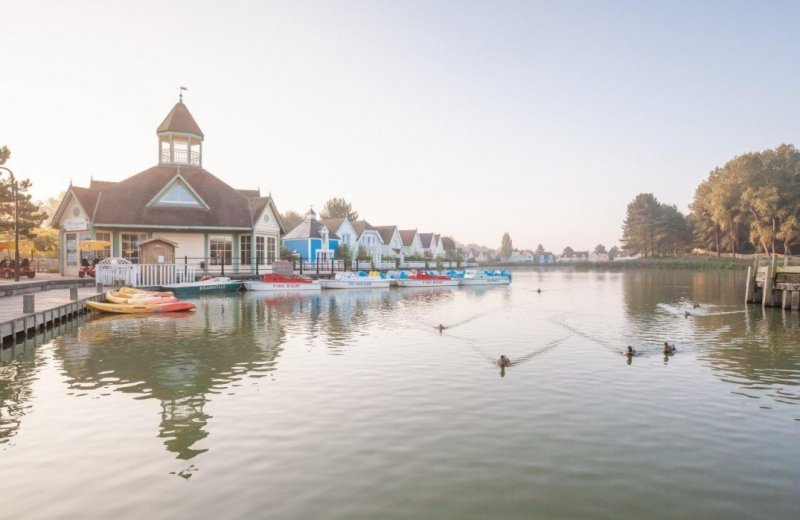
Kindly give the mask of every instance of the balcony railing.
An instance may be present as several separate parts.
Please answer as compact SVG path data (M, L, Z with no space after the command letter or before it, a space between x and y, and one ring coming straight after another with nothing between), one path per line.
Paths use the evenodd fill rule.
M195 151L179 150L180 149L173 150L172 161L170 158L170 149L162 149L160 156L160 163L165 164L185 164L195 166L201 166L201 157L199 152Z

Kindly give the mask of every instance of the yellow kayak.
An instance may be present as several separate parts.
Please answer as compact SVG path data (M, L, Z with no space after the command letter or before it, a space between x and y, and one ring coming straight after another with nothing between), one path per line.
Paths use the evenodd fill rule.
M128 295L122 294L117 291L110 291L106 293L106 298L107 302L119 304L158 304L178 301L174 296L155 296L135 294L136 295Z
M117 292L122 296L126 297L137 296L175 296L171 291L152 291L139 289L131 287L121 287Z
M134 304L104 303L101 302L87 301L86 304L88 308L96 312L114 313L123 314L152 313L159 313L185 311L195 309L195 305L188 302L171 302L156 304L144 304L140 303Z

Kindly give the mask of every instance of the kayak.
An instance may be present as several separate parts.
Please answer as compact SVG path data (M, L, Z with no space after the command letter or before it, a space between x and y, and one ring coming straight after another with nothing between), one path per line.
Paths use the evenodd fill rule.
M192 303L179 301L156 304L150 304L138 303L130 304L108 303L88 301L86 303L88 308L96 312L114 313L123 314L150 313L157 313L174 312L194 310L196 306Z
M134 288L132 287L121 287L117 292L121 295L127 297L137 295L156 296L167 297L174 296L173 292L169 291L152 291Z
M134 294L135 295L125 295L115 291L106 292L106 300L111 303L124 304L159 304L164 303L175 302L178 300L173 296L154 296Z

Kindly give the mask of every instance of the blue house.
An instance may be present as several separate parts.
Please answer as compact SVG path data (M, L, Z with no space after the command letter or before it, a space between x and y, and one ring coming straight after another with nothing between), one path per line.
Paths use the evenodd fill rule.
M317 219L315 213L312 208L306 215L305 220L284 236L282 241L283 246L297 254L304 260L325 262L334 258L334 252L339 245L341 239Z

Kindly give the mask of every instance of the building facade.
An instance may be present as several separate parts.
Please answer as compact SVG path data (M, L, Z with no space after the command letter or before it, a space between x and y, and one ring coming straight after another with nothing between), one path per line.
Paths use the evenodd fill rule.
M236 190L203 168L202 158L204 135L181 98L157 129L159 152L158 165L118 182L92 180L88 188L70 185L50 224L59 231L61 249L60 272L64 275L77 275L82 260L80 242L88 240L101 240L109 242L107 249L92 254L103 258L120 257L136 264L142 263L142 244L154 239L162 239L165 243L174 244L175 264L189 263L201 266L226 266L229 272L253 272L258 267L266 271L279 256L281 235L285 230L279 213L271 196L261 197L259 190ZM160 255L155 260L168 260Z

